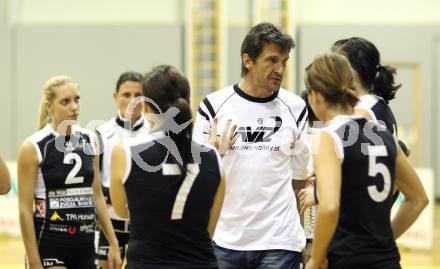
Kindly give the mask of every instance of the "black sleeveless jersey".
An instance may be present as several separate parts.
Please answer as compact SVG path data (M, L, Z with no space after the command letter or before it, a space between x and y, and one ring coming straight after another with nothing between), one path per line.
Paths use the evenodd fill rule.
M391 109L387 103L380 97L375 95L369 94L361 96L359 101L356 106L356 108L360 108L365 110L369 112L372 117L374 121L382 125L386 126L387 130L391 132L397 140L397 123L393 113Z
M397 153L396 143L393 137L384 127L360 117L346 116L338 116L324 130L331 134L337 145L337 153L342 163L342 175L339 219L335 233L331 241L328 252L329 268L399 268L400 256L392 232L390 218L392 203L392 192L395 180L395 165Z
M92 140L92 133L78 127L74 127L71 136L62 136L55 132L49 124L27 139L35 146L39 161L39 165L35 193L36 212L34 218L38 245L43 239L47 242L56 242L71 245L88 243L94 240L95 212L92 184L94 177L93 159L97 153Z
M127 171L124 183L130 215L130 237L127 255L128 266L141 266L141 268L218 268L212 245L207 228L211 209L221 178L220 158L216 150L209 146L203 146L193 142L192 149L195 162L187 165L188 172L183 181L175 160L173 147L169 145L175 143L162 132L155 132L146 137L135 139L124 145L127 158Z

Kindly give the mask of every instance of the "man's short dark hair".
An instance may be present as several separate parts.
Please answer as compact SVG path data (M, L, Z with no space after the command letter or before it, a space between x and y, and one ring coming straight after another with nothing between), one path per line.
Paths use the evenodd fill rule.
M241 48L241 59L244 54L248 54L251 60L254 61L259 56L263 49L264 45L271 43L278 45L283 51L288 51L296 45L293 39L290 35L271 23L264 22L256 25L250 29L243 41ZM241 76L244 77L248 72L248 70L244 64L242 59L241 70Z
M124 82L129 81L137 82L142 83L142 76L140 73L132 71L128 71L123 73L119 76L116 86L116 92L118 92L120 88L120 87Z

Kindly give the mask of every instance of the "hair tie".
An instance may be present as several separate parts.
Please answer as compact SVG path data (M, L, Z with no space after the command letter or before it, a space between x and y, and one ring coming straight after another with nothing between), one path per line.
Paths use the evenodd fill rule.
M379 71L381 70L383 66L379 64L376 66L376 70Z

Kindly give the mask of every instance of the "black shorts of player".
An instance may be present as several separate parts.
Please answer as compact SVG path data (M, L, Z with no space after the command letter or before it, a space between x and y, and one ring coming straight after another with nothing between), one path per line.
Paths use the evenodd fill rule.
M125 268L126 269L217 269L219 268L217 264L203 266L203 265L196 266L194 265L171 265L151 264L147 264L128 262Z
M115 220L112 219L112 223L115 230L115 232L117 239L119 243L119 248L122 260L125 258L126 250L129 238L128 227L128 226L125 221L121 221ZM98 245L97 256L99 260L108 260L108 254L110 245L103 232L100 229L99 234L99 241ZM126 232L121 232L124 231Z
M45 242L44 240L39 243L38 249L42 264L44 268L48 268L56 266L61 266L65 267L69 269L96 269L95 260L95 250L93 241L84 244L72 246L67 246L62 243L63 242L55 244L52 242Z

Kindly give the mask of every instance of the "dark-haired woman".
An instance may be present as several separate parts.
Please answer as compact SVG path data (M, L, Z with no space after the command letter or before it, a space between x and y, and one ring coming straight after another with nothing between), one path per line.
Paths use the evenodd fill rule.
M117 115L102 125L98 127L96 131L101 142L102 148L102 152L100 158L100 172L103 192L105 196L109 213L119 244L121 259L124 259L129 236L129 220L118 217L112 206L109 192L110 184L110 165L112 150L115 143L119 140L128 140L147 135L149 131L149 125L142 115L142 103L133 107L129 107L130 101L142 95L142 74L130 71L123 73L119 76L113 96L118 108ZM98 251L97 255L102 269L108 269L108 259L109 243L101 230L100 230L99 237Z
M211 241L223 201L224 191L224 181L221 176L220 157L213 147L192 142L192 117L189 103L190 89L187 79L174 67L162 65L147 73L143 81L144 109L152 123L150 135L116 145L113 151L111 164L111 186L110 191L112 202L117 214L124 218L130 216L130 237L127 255L127 269L161 269L218 268Z
M335 42L332 48L332 51L343 54L349 60L352 70L354 87L359 98L359 102L355 105L355 112L367 118L387 127L387 130L391 132L397 140L397 124L393 113L388 104L390 100L394 99L397 91L402 85L395 85L395 79L396 69L391 66L385 66L381 65L380 53L377 48L372 42L360 37L354 37L347 39L342 39Z
M358 98L353 88L350 64L344 56L334 53L329 53L317 57L306 71L305 81L309 94L310 105L318 119L324 122L325 126L320 133L315 145L314 156L314 163L317 180L317 189L320 201L317 211L316 223L311 257L305 268L309 269L320 268L327 255L329 268L347 269L352 268L400 268L400 256L395 241L416 219L426 205L428 200L420 180L390 132L386 131L375 123L353 113ZM395 185L405 194L405 200L391 222L390 215L392 204L392 190Z
M394 115L389 105L389 101L395 98L396 92L402 85L395 85L395 80L396 68L388 65L384 66L381 63L381 59L380 52L374 44L365 38L357 37L347 38L336 41L332 47L332 51L345 55L349 60L352 70L354 87L359 98L359 102L355 105L355 113L363 116L367 119L378 123L386 127L388 131L392 133L397 141L397 123ZM393 202L397 199L400 192L394 191Z
M394 99L397 91L401 85L395 85L395 77L396 69L391 66L382 66L381 63L380 53L377 48L372 42L360 37L353 37L346 39L342 39L335 42L332 47L332 51L346 56L350 63L353 75L353 85L359 100L355 106L355 113L386 127L386 128L393 136L397 140L397 125L394 114L388 104L390 100ZM315 198L312 188L306 188L299 193L302 210L316 204ZM393 200L397 199L399 192L395 192Z

